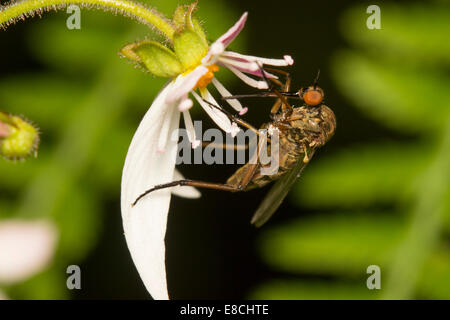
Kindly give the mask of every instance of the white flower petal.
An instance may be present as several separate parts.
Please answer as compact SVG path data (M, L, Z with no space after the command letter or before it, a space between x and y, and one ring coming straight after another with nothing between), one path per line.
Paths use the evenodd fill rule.
M230 28L227 32L220 37L211 45L207 54L201 61L203 64L210 63L215 63L217 56L223 53L226 48L238 35L244 27L248 14L249 13L245 12L234 26Z
M192 71L186 75L181 74L177 77L173 83L172 89L170 91L167 95L166 102L169 103L173 103L181 99L185 96L192 90L193 90L195 86L202 76L210 71L207 67L200 65Z
M184 198L195 199L200 198L201 194L196 188L188 186L179 186L171 188L173 194ZM183 180L185 179L183 175L177 170L174 171L173 181L179 180Z
M170 134L178 128L180 115L176 105L165 103L167 94L173 90L173 81L161 91L144 117L135 134L129 148L124 167L122 178L121 203L123 224L127 244L136 267L147 289L154 299L168 299L165 264L165 245L164 241L167 223L167 219L171 195L171 189L164 189L156 191L143 198L132 208L132 204L138 196L148 189L158 184L172 182L176 158L177 142L169 138L166 144L167 152L161 154L157 153L159 136L164 122L170 122L168 133Z
M9 219L0 222L0 282L4 284L9 284L23 281L44 269L48 264L53 256L57 241L57 229L51 222L44 220L32 221L24 220Z
M212 81L213 84L222 96L225 97L232 96L232 94L215 78L213 78ZM241 104L238 99L227 99L226 101L228 102L230 106L234 108L235 110L239 112L243 112L243 108Z
M207 103L193 90L192 93L196 99L203 108L215 123L223 130L227 133L231 133L231 122L227 116L223 112L218 109L213 107ZM210 93L204 88L201 93L204 99L215 105L219 105L217 103Z
M246 11L235 24L235 25L231 27L228 31L216 40L215 43L221 43L224 47L225 48L235 39L242 30L244 27L248 14Z
M156 151L159 153L164 153L166 150L166 146L171 134L172 134L171 128L172 124L170 120L171 119L173 114L178 112L173 104L168 108L163 111L164 118L160 129L158 133L158 147Z

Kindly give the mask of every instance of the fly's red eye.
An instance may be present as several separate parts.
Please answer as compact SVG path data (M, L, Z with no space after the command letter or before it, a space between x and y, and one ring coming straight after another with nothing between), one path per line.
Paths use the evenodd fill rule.
M304 102L308 105L313 106L319 105L323 100L323 94L322 92L318 90L312 89L313 90L308 90L308 91L304 93L303 98Z

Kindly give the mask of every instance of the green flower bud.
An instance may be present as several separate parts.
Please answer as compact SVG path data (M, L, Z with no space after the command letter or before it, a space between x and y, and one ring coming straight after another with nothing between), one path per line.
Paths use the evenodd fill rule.
M155 76L160 77L174 77L184 72L184 67L177 57L171 50L156 42L152 41L141 41L143 42L132 43L125 46L121 51L124 56L138 63Z
M37 148L39 143L39 134L38 129L20 117L6 114L7 113L0 112L0 155L8 159L14 160L19 159L23 159L31 155L36 155Z

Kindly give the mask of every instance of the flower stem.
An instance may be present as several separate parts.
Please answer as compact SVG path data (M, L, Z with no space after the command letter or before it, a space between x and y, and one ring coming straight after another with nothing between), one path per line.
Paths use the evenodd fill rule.
M0 27L5 28L19 20L23 20L24 18L36 15L41 15L43 11L55 10L62 9L72 4L78 4L87 8L93 8L102 9L106 11L112 11L128 17L135 18L142 23L153 26L165 35L168 39L173 40L174 28L168 20L160 13L153 9L149 9L142 4L127 0L24 0L11 3L4 7L0 7Z

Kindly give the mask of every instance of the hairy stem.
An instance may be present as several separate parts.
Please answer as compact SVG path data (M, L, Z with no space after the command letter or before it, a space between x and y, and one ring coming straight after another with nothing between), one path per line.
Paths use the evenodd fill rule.
M174 28L168 20L161 14L155 10L147 8L142 4L127 0L22 0L24 1L11 2L10 4L0 8L0 26L4 28L14 23L18 20L23 20L28 17L32 17L35 15L40 15L45 11L62 9L72 4L77 4L87 8L94 8L121 14L128 17L135 18L143 24L152 25L162 33L169 39L173 40Z

